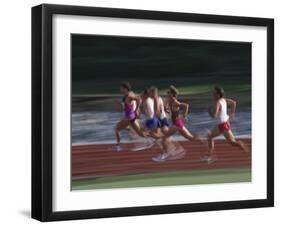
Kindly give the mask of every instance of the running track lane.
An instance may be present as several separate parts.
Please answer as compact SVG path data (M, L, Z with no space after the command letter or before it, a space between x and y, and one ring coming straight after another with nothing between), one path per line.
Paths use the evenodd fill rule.
M156 156L161 153L161 149L156 145L151 148L144 150L135 152L130 150L133 146L133 144L126 144L123 146L124 150L120 152L117 152L112 149L113 145L111 144L99 144L75 146L72 147L72 179L85 179L109 176L145 173L168 172L182 170L207 169L232 168L251 168L251 154L244 152L238 148L232 146L223 140L217 140L215 143L215 153L218 160L213 163L209 164L199 159L207 154L207 149L206 144L201 144L197 142L192 142L184 141L178 142L183 146L186 151L186 156L181 159L162 162L156 162L152 161L152 157ZM246 145L251 149L251 139L243 139Z

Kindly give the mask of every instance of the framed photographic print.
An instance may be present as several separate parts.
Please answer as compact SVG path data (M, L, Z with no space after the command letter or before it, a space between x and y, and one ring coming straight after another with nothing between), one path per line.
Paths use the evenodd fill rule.
M274 19L137 10L42 4L32 8L32 217L42 221L113 217L263 207L274 206Z

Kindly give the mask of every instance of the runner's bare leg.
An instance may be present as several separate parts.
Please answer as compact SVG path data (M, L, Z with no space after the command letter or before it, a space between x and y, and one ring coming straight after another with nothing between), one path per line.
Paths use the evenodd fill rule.
M146 137L146 135L144 131L141 127L138 121L136 120L132 121L131 120L130 124L134 130L138 135L142 137Z
M243 150L244 152L248 153L249 151L245 144L241 141L237 141L234 136L231 130L226 131L224 132L224 136L229 143L234 146L236 146Z
M209 157L211 157L214 151L214 138L220 135L220 132L218 127L216 127L212 129L208 134L208 153Z
M125 129L130 125L130 121L126 120L121 120L121 121L117 123L117 125L115 129L115 133L116 137L117 145L119 145L121 140L120 135L120 131Z
M162 144L165 152L167 153L168 151L168 147L167 142L168 138L169 138L178 131L178 128L175 126L170 127L168 130L167 130L165 135L164 136L162 140Z

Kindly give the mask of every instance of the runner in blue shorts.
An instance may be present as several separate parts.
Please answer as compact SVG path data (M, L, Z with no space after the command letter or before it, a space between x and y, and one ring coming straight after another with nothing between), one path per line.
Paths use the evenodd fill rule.
M145 89L142 96L142 101L143 111L145 118L143 125L145 130L148 130L150 136L156 139L160 138L161 136L161 134L159 132L159 127L158 129L159 122L156 116L155 117L154 104L154 100L149 95L149 90Z
M158 127L163 137L166 134L169 129L169 122L167 116L168 111L166 110L165 105L163 99L159 96L157 87L151 87L149 92L151 99L152 97L154 101L154 105L155 115L158 120ZM169 157L171 153L169 153L169 151L164 149L162 143L160 139L158 139L158 144L162 150L161 154L152 158L154 162L155 161L166 161ZM170 152L173 148L173 150L180 150L180 148L182 148L177 142L173 141L173 140L172 136L169 140L170 146Z
M167 115L166 113L163 98L158 95L158 91L157 87L151 87L149 91L149 94L152 99L153 97L154 102L154 106L155 116L157 117L158 121L158 126L161 130L161 131L164 135L168 129L169 125L168 118L167 120Z

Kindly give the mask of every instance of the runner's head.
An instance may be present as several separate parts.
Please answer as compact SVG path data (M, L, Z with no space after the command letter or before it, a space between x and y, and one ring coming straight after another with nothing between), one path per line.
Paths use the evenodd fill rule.
M129 82L122 82L120 85L120 91L123 95L127 95L131 90L131 86Z
M172 85L169 87L168 94L170 98L176 98L178 96L179 92L176 88L176 87Z
M217 100L224 97L225 95L223 88L221 87L216 86L215 88L214 86L214 90L213 94L215 99Z
M153 86L149 89L149 93L150 97L154 98L158 96L158 88L154 86Z

